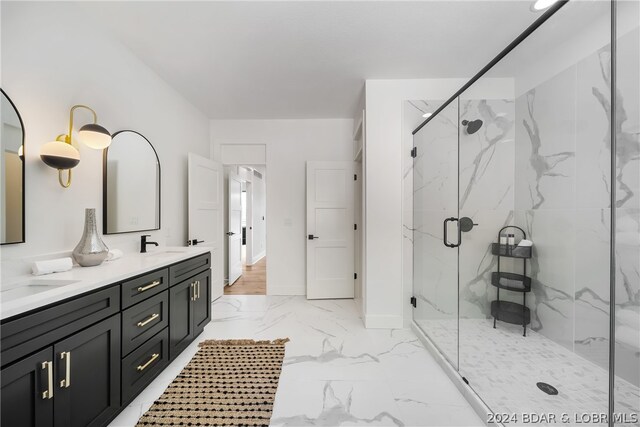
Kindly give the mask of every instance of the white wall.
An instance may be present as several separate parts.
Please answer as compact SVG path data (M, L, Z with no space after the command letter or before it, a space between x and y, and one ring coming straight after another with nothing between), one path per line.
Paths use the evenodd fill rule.
M187 151L208 157L210 152L208 119L119 43L100 33L98 29L86 23L77 7L73 4L56 2L1 2L2 86L15 103L23 118L26 129L26 244L2 247L2 260L72 250L81 236L84 218L84 207L95 207L102 222L102 153L80 145L81 162L73 171L73 183L69 189L64 189L58 184L57 171L46 166L39 159L40 146L67 131L69 107L84 102L97 111L100 122L112 133L124 129L134 129L145 135L157 149L162 169L162 230L152 233L152 239L164 244L184 245L187 238ZM140 232L117 236L105 236L108 247L137 251ZM81 111L77 116L78 127L91 118Z
M306 162L312 160L340 161L352 159L352 141L353 119L323 119L321 120L211 120L212 151L216 160L221 158L221 144L266 144L266 169L268 176L266 183L266 223L268 264L267 271L267 294L294 295L304 295L306 291L306 186L305 182Z

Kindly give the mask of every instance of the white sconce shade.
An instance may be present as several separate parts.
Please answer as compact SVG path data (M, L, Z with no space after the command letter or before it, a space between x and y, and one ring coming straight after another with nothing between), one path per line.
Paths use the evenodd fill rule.
M88 124L79 129L78 138L82 143L91 148L100 150L108 147L111 143L112 138L109 132L103 127L97 124Z
M80 158L78 150L70 144L60 141L53 141L43 145L41 148L40 153L41 160L47 165L53 168L61 170L71 169L79 164Z
M533 8L533 10L538 11L544 10L550 7L558 1L559 0L538 0L534 3Z

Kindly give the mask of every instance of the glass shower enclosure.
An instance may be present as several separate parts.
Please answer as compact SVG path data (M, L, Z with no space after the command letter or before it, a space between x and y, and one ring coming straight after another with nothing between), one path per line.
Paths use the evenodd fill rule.
M444 104L414 132L413 204L414 244L414 322L483 402L506 424L540 422L544 424L571 424L640 426L640 4L636 1L570 1L548 12L542 23L476 79Z

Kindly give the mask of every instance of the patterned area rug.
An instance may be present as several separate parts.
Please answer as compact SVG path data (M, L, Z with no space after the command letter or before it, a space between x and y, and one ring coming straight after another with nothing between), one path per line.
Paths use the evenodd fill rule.
M137 426L264 426L269 425L285 352L285 343L290 341L286 338L272 341L234 340L208 340L199 344L200 348L193 358L160 397L138 422Z

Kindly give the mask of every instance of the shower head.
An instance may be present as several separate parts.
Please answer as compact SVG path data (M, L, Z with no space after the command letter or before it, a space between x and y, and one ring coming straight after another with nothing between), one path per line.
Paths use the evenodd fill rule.
M465 120L461 122L463 126L466 126L466 133L470 135L475 133L482 127L483 123L483 121L479 119L471 121Z

